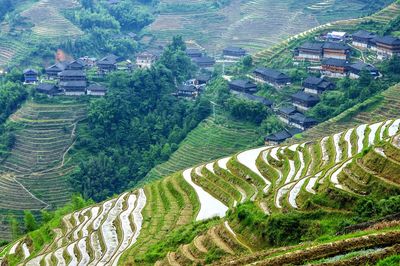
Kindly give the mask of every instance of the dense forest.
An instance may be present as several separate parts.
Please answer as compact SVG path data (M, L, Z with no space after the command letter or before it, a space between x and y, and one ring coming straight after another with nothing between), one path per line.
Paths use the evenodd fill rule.
M124 56L134 53L137 48L137 42L126 34L138 32L144 27L151 23L154 19L151 11L152 1L142 0L144 1L126 0L119 1L118 5L112 5L107 1L81 0L82 8L66 11L66 16L75 24L85 32L84 36L75 40L68 39L60 46L67 52L78 56L89 55L94 55L102 53L114 53L120 56Z
M0 161L6 156L8 152L13 146L15 141L15 137L10 126L6 125L6 119L27 99L28 95L28 91L23 85L21 81L22 74L16 70L14 70L9 74L5 75L0 82Z
M166 160L173 151L177 148L177 144L203 119L210 114L209 102L203 100L191 101L179 101L171 95L176 89L175 83L189 78L195 69L184 52L185 46L181 38L177 37L166 49L158 63L149 70L137 70L133 75L124 73L114 73L108 77L110 93L105 97L92 102L89 109L89 115L87 127L83 128L76 147L83 155L78 171L72 177L73 186L87 198L91 198L98 201L133 186L145 176L150 169L159 163Z

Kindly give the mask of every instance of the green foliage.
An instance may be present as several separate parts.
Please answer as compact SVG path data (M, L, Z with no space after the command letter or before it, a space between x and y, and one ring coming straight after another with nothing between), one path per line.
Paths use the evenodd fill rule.
M400 265L400 255L394 255L380 261L375 265L377 266L391 266Z
M109 93L106 97L95 100L91 103L88 113L88 126L77 143L77 148L92 155L81 162L79 169L72 177L72 185L86 198L92 198L98 201L133 186L145 176L149 170L169 157L176 145L202 120L209 115L210 110L208 101L200 99L193 101L180 101L171 95L175 88L175 77L182 79L191 74L191 63L183 52L182 40L176 37L157 65L149 70L138 70L132 75L125 73L113 73L108 76ZM170 66L174 69L168 69L165 65Z
M179 228L173 231L167 235L164 239L153 245L149 247L146 253L141 256L136 258L135 261L139 263L154 263L158 260L166 256L168 252L176 250L180 245L190 243L197 236L201 234L206 232L207 230L218 222L218 219L213 219L200 222L194 222Z
M28 211L24 211L24 224L27 231L28 232L29 232L33 231L37 229L37 224L35 218L32 213L33 212Z

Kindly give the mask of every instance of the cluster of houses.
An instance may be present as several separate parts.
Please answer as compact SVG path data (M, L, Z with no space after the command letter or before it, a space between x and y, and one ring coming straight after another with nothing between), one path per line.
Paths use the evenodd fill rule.
M37 92L46 94L50 96L59 95L77 96L84 95L105 96L107 89L99 84L93 84L89 85L87 79L85 70L88 65L82 60L78 59L78 60L59 62L45 69L45 73L47 77L46 82L39 82L39 71L32 69L28 69L23 72L24 76L25 84L37 84L36 90Z
M322 75L335 78L348 77L355 79L359 78L363 69L375 78L380 76L378 69L371 64L360 61L354 62L350 62L352 51L350 44L357 49L362 50L368 50L376 52L378 60L386 59L395 55L400 55L400 39L392 36L380 36L364 30L361 30L351 35L341 32L328 33L325 42L316 41L314 42L307 42L298 47L294 51L294 59L300 61L319 62L321 66L315 67L309 67L309 71L319 71Z

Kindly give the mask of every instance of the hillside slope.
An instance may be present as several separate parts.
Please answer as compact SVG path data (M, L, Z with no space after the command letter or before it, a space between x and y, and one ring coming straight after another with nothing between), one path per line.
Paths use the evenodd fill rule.
M224 217L228 209L235 210L239 203L252 202L265 214L286 213L297 211L304 213L319 209L331 216L346 215L357 199L369 195L379 198L400 194L400 181L397 174L400 170L400 145L399 138L400 118L368 125L364 124L318 140L286 146L262 147L242 152L233 156L197 166L147 185L142 189L124 193L118 197L65 216L58 228L54 228L54 240L42 249L27 236L11 245L5 250L6 259L23 260L29 265L37 265L40 261L44 265L63 265L67 263L87 265L96 263L116 265L121 255L121 264L150 264L145 255L159 243L163 243L170 235L196 220L204 220L215 216ZM256 256L260 247L255 247L252 241L237 231L239 227L235 224L229 224L227 220L219 219L212 223L204 233L200 233L192 242L188 242L158 261L156 265L187 265L193 263L210 263L209 257L217 251L218 259L237 254L244 258L250 256L249 262L264 260L268 255ZM384 254L389 255L398 250L396 245L399 240L390 234L371 235L371 242L364 237L359 245L345 246L340 254L366 247L386 246L390 250ZM323 256L306 256L307 252L303 251L304 261L323 258L339 253L323 252ZM315 250L326 250L326 246L320 246L317 242ZM353 235L349 241L359 242ZM337 247L342 247L344 243L339 241ZM289 247L285 250L297 249Z
M0 238L11 240L11 235L7 217L10 211L18 218L22 218L24 210L39 211L44 209L51 210L62 206L70 200L72 191L66 177L74 168L67 155L75 140L75 130L78 122L86 117L86 105L78 104L73 101L67 101L59 104L40 104L28 102L10 118L10 122L15 128L15 144L8 157L0 163L0 212L1 222Z
M261 0L202 1L190 1L162 0L158 7L159 14L154 22L145 30L155 36L158 43L165 43L171 35L178 34L183 35L186 39L195 41L211 53L220 53L223 48L229 45L236 45L247 49L253 53L275 45L288 37L325 23L343 19L355 18L375 12L392 1L379 1L373 6L366 1L353 0L349 1L327 1L313 0L297 1L287 0L283 1ZM219 8L215 3L222 3Z

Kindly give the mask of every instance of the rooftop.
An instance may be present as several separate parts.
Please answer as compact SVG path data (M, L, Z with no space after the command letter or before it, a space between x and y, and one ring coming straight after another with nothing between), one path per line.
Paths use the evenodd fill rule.
M324 49L341 50L350 50L351 48L346 44L342 43L330 42L326 42L323 46Z
M107 88L99 84L91 84L87 89L91 91L102 92L106 92L107 90Z
M362 30L360 30L356 32L353 35L353 37L363 38L370 39L377 37L375 36L377 35L368 31Z
M254 70L254 73L257 73L265 76L270 77L274 79L283 78L290 78L287 75L281 72L276 70L263 67L259 67Z
M318 102L319 100L320 99L316 96L309 94L306 93L302 91L296 93L291 96L293 99L297 99L302 101L311 102Z
M331 58L330 58L323 60L322 65L327 65L341 67L346 67L350 64L349 63L347 60Z
M285 107L280 107L279 110L279 112L284 114L288 115L292 114L296 112L296 108L293 106L283 106Z
M253 88L258 86L254 83L248 80L238 79L236 80L234 80L229 83L231 85L237 86L243 88Z
M86 76L85 72L82 70L64 70L61 72L57 74L60 76L77 76L81 77Z
M323 43L313 42L307 42L303 44L298 48L312 50L321 50L324 44Z
M389 36L377 37L372 40L376 43L380 43L390 45L400 45L400 40L399 38L388 35Z
M273 102L270 100L263 97L254 95L247 93L238 93L238 95L244 98L249 100L258 102L270 107L273 105Z

